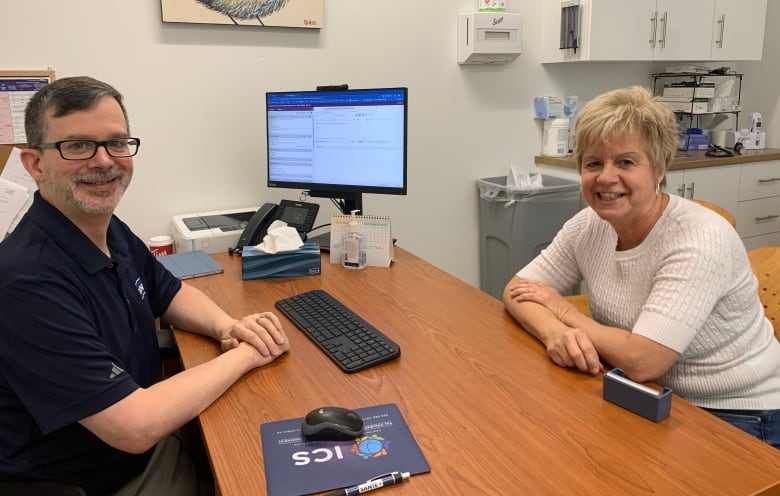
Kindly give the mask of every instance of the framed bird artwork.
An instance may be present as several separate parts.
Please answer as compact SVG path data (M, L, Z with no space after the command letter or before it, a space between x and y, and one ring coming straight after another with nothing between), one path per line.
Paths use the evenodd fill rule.
M198 23L238 25L249 25L282 27L323 28L323 18L324 0L161 0L163 22Z

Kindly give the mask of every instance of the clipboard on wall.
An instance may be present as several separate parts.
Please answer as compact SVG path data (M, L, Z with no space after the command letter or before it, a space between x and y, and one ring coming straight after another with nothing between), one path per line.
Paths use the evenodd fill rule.
M24 113L27 103L38 89L55 80L55 71L51 68L36 70L0 70L0 171L3 169L14 145L23 146L26 142L26 136L24 130Z

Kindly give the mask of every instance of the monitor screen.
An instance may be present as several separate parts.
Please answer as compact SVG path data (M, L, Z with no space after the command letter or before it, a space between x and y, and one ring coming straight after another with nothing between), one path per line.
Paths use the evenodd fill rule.
M362 193L405 195L407 191L407 88L384 88L376 89L270 92L266 94L268 187L304 189L313 197L333 198L344 213L355 209L362 210Z

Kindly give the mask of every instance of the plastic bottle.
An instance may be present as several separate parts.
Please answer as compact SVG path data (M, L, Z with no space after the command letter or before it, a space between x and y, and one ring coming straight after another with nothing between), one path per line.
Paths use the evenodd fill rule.
M363 236L360 232L360 226L355 215L360 210L351 210L351 219L349 223L349 231L345 236L343 242L343 253L342 264L345 268L359 270L366 268L366 254L365 241Z
M547 119L544 124L543 135L543 147L542 154L546 156L560 157L568 155L569 145L569 119L565 118Z

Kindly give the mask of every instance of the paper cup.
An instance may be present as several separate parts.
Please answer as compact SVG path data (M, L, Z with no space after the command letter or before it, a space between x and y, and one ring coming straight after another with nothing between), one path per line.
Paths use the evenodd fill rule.
M726 130L718 130L716 131L711 131L710 135L711 137L711 143L718 146L725 147L726 145Z
M151 252L156 256L169 255L173 253L173 240L171 236L154 236L149 239L149 247Z

